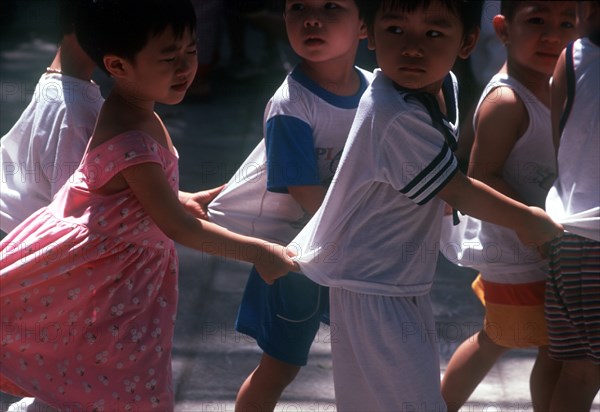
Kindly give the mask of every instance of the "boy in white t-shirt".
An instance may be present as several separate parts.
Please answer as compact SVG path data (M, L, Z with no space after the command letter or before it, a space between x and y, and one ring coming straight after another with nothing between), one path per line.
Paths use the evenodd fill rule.
M340 164L322 207L292 243L302 272L316 282L330 287L333 369L337 408L344 411L389 410L444 411L446 407L440 392L440 371L435 326L429 295L437 260L444 201L463 212L515 229L523 242L541 245L560 233L561 229L541 209L524 205L459 172L454 154L457 112L455 101L456 82L449 72L457 57L466 58L476 44L482 2L437 0L408 2L382 0L369 2L365 15L370 46L375 50L380 68L361 100Z
M7 233L40 208L49 204L56 193L69 178L78 166L94 127L98 113L104 101L98 86L91 78L96 65L81 48L74 32L77 13L77 1L60 0L60 20L62 39L58 50L51 64L40 78L31 101L16 123L0 141L0 193L0 229Z
M235 232L260 237L281 244L288 244L320 206L335 171L361 98L373 75L354 66L359 41L367 36L357 0L318 1L287 1L284 16L287 31L291 46L301 59L270 100L265 111L264 138L237 171L224 190L209 206L210 220ZM263 351L260 363L241 386L236 399L236 411L273 410L282 392L307 362L308 354L322 320L328 323L328 290L300 274L292 272L268 286L253 269L246 286L236 322L236 330L254 338Z

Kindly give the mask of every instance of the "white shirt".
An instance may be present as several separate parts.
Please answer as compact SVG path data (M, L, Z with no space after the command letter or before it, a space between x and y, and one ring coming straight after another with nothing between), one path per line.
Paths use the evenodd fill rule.
M41 76L31 101L11 130L0 141L0 227L4 232L9 232L38 209L49 204L54 196L77 168L93 131L98 113L104 101L97 84L53 72Z
M336 174L323 204L317 213L290 245L298 254L297 260L303 273L316 282L326 286L343 288L359 293L395 296L412 296L425 294L430 290L437 261L443 204L435 195L452 177L457 170L457 162L442 133L433 126L431 116L421 103L396 89L391 81L380 70L376 70L374 80L363 96ZM455 124L448 124L455 136L458 116L456 101L456 81L453 75L444 97Z

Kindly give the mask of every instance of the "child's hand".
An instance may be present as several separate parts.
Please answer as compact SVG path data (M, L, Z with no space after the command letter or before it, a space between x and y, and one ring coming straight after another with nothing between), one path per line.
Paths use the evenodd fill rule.
M199 219L208 220L208 205L223 189L226 186L224 185L211 189L192 193L180 192L179 197L180 201L188 213Z
M561 225L555 222L540 208L531 206L529 207L531 214L530 224L526 227L524 227L517 231L517 234L522 243L526 245L534 245L539 248L561 235L564 229Z
M267 243L266 247L266 251L255 263L256 269L263 280L268 284L273 284L276 279L285 275L291 271L300 271L297 263L292 260L290 256L291 252L290 253L286 247L280 245Z

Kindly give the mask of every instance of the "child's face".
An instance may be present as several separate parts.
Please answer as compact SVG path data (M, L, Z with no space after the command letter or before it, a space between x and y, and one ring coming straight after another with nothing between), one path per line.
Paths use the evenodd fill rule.
M130 68L127 79L132 87L138 98L168 104L176 104L182 100L195 75L197 67L196 39L194 34L187 29L179 39L175 37L171 28L167 27L165 31L157 36L151 37L143 49L137 53L133 61L129 62Z
M316 0L287 0L284 17L288 36L291 45L294 50L302 59L312 62L321 62L330 61L342 57L350 57L354 59L359 39L366 37L366 29L360 16L355 0L338 0L334 1Z
M575 25L576 19L576 2L568 1L527 1L517 7L513 17L510 21L502 16L498 16L493 20L498 35L507 47L507 57L510 65L548 76L552 75L555 65L560 54L567 44L576 37Z
M454 13L436 2L432 2L427 9L418 8L411 12L405 12L399 9L394 10L383 8L377 12L373 26L369 31L369 46L376 51L377 62L381 70L399 86L407 89L425 91L435 94L440 90L443 80L452 67L457 57L467 58L478 39L478 32L463 35L463 24Z

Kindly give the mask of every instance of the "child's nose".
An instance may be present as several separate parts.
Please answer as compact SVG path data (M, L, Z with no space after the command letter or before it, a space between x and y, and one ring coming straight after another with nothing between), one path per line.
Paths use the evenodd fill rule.
M563 36L563 32L560 27L550 27L543 33L542 34L542 40L548 42L554 42L556 43L561 42Z
M304 21L304 26L308 28L309 27L321 27L321 21L320 17L316 11L308 11L306 14Z

